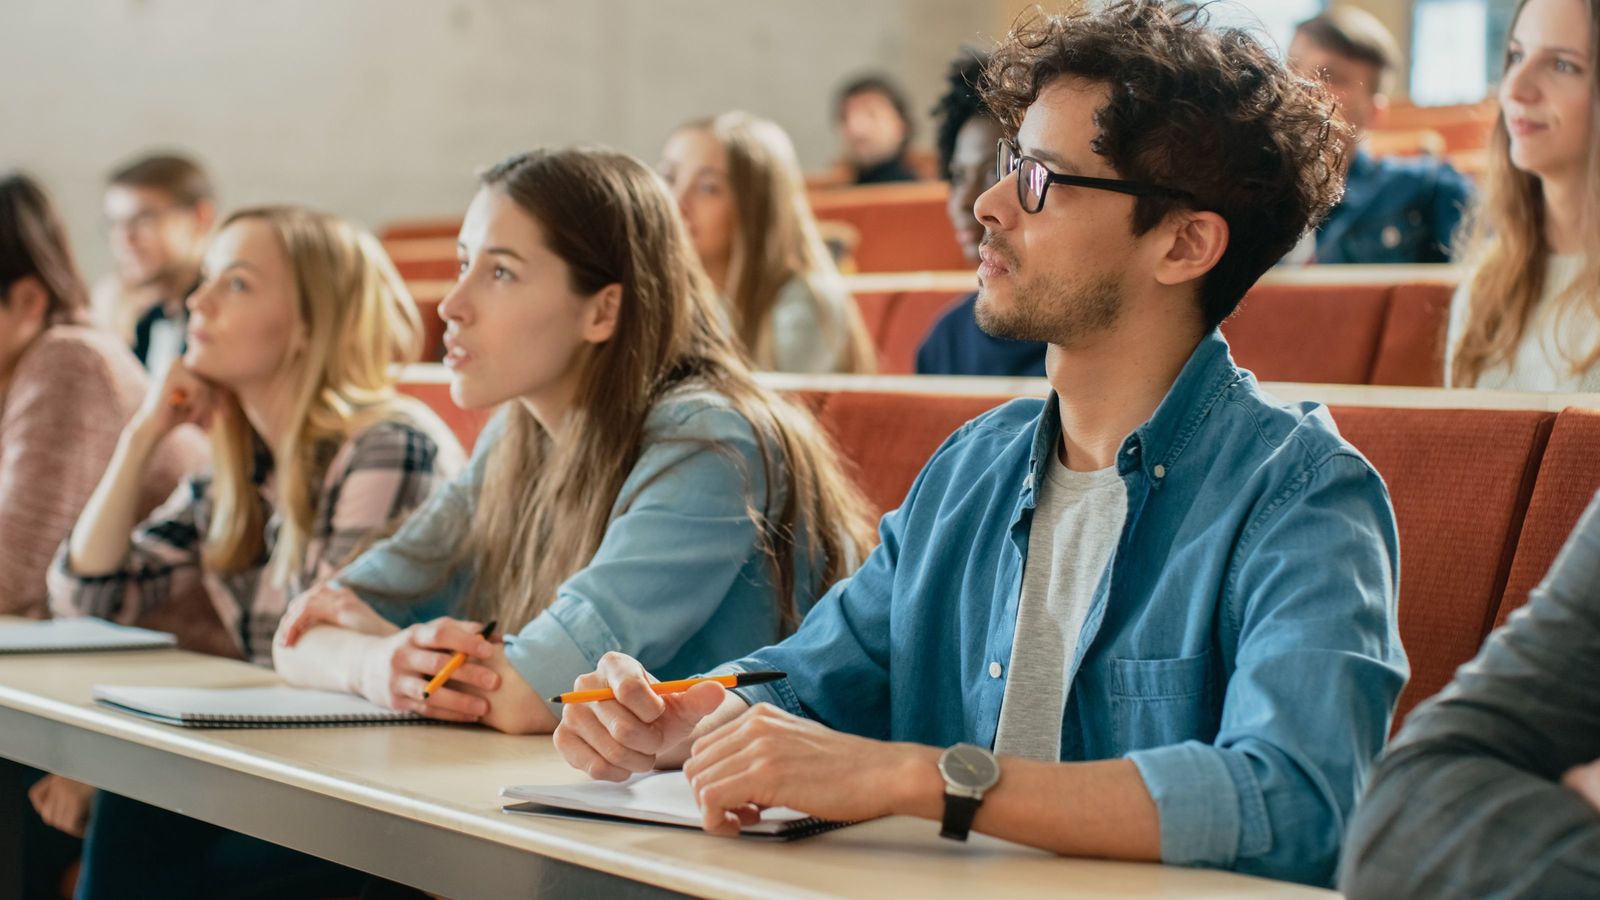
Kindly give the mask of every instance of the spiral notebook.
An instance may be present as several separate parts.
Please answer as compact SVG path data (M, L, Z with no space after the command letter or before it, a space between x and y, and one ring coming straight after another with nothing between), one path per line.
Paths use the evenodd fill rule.
M405 724L422 724L432 722L416 714L386 709L354 695L280 686L215 689L98 685L93 688L94 699L101 704L120 711L172 725L197 728L265 728Z
M700 830L703 819L692 789L682 771L641 773L624 782L591 782L562 785L533 785L511 786L502 789L501 797L519 802L505 806L502 811L551 817L659 825ZM764 810L760 821L743 827L744 836L770 840L788 840L810 836L854 824L814 818L795 810L779 807Z
M96 618L67 618L42 621L0 625L0 654L56 653L162 649L176 646L176 638L170 634L117 624Z

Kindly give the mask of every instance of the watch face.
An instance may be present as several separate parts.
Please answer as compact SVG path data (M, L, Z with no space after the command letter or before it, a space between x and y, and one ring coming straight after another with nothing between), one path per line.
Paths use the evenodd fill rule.
M1000 774L997 761L991 753L975 745L963 743L952 746L940 758L940 769L946 779L958 786L976 791L985 790L997 782Z

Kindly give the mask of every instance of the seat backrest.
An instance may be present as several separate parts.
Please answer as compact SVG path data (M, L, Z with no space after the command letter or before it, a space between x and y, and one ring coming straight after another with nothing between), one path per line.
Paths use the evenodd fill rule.
M1411 708L1446 685L1457 667L1475 655L1500 604L1537 469L1555 416L1547 412L1524 410L1468 410L1341 407L1331 410L1342 434L1374 464L1390 490L1400 536L1399 622L1402 641L1410 658L1411 679L1400 700L1396 728Z
M1238 365L1253 372L1259 380L1337 384L1368 384L1388 308L1390 286L1379 284L1259 284L1248 293L1235 314L1221 325Z
M844 391L827 394L822 403L819 417L857 483L877 513L881 513L898 507L921 469L944 440L971 419L1014 398L1008 395L996 396L943 395Z
M883 353L887 338L887 328L893 317L893 310L900 301L903 291L862 291L854 294L854 299L863 319L868 334L877 353L878 368L880 372L889 372L888 361Z
M1381 385L1436 387L1443 385L1444 354L1450 302L1455 287L1447 283L1416 282L1396 284L1390 296L1386 317L1369 384Z
M847 222L861 236L853 254L856 271L865 273L876 272L933 271L962 269L970 266L955 239L946 208L948 188L942 181L859 187L810 192L814 215L820 221Z
M929 331L941 316L965 295L959 292L943 291L909 291L899 294L884 320L881 340L875 341L878 350L880 374L911 374L915 372L917 351Z
M1503 625L1511 613L1525 604L1531 590L1541 582L1585 509L1600 487L1600 411L1569 408L1557 416L1539 468L1517 545L1508 581L1495 618L1495 626Z

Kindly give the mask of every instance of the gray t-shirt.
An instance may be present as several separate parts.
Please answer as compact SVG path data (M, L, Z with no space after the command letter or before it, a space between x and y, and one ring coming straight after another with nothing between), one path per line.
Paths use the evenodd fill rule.
M1127 491L1115 466L1091 472L1071 471L1053 453L1038 492L1023 575L1014 638L994 752L1053 762L1060 760L1060 740L1068 689L1067 676L1094 593L1121 536L1127 512Z

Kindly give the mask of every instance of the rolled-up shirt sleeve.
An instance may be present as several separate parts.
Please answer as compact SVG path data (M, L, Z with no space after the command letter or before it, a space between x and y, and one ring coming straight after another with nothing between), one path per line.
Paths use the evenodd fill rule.
M1377 770L1350 828L1340 886L1350 898L1426 897L1580 897L1600 893L1600 811L1559 782L1566 770L1600 758L1600 499L1594 499L1529 603L1490 637L1477 657L1460 669L1447 689L1414 711Z
M764 508L766 471L753 429L743 416L723 406L702 406L687 414L671 432L650 438L619 493L618 506L591 561L559 586L554 603L507 640L507 660L543 698L569 690L578 676L594 670L604 652L619 651L633 656L651 670L669 661L711 618L735 581L757 555L758 534L750 510ZM752 634L752 643L766 637Z
M1230 646L1228 629L1239 629L1217 737L1129 753L1159 810L1163 862L1220 867L1275 878L1318 884L1332 883L1345 824L1372 764L1384 744L1408 670L1396 626L1398 539L1387 493L1376 473L1360 457L1335 453L1265 506L1241 536L1226 586L1223 646Z

